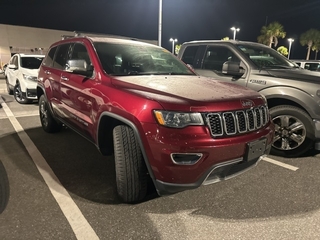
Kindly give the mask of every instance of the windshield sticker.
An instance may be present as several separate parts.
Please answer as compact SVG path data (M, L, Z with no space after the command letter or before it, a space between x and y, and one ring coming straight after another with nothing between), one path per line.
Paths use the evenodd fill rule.
M249 82L251 83L263 85L266 85L266 81L264 80L260 80L250 79Z

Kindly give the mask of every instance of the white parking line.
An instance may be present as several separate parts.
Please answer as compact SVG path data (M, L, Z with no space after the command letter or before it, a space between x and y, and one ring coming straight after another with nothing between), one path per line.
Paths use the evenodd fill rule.
M295 167L291 165L283 163L279 161L277 161L268 157L264 157L262 160L266 161L273 164L286 168L293 171L296 171L300 168L296 167Z
M0 96L0 103L14 128L27 150L29 154L39 171L51 192L61 209L78 239L88 240L88 239L92 240L99 239L99 238L88 222L83 215L80 210L67 191L62 185L40 152L29 137L25 132L23 128L14 116L10 109Z

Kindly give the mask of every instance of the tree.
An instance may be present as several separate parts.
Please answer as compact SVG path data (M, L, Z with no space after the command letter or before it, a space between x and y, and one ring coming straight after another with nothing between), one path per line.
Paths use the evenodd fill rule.
M176 43L175 48L174 50L176 55L178 55L179 52L181 47L181 44L177 44Z
M277 51L281 54L285 56L288 56L288 48L285 47L285 46L281 46L277 48Z
M273 44L275 48L278 44L278 38L285 38L286 34L286 32L284 32L284 27L278 22L273 22L268 25L261 28L261 34L257 39L259 43L262 43L269 46L270 48L272 45Z
M320 49L320 39L316 40L312 47L312 51L315 51L315 60L317 60L317 56Z
M311 51L313 46L320 40L320 31L316 29L310 29L302 34L301 34L300 38L300 42L302 46L307 46L307 51L306 60L309 60L310 55L310 51Z

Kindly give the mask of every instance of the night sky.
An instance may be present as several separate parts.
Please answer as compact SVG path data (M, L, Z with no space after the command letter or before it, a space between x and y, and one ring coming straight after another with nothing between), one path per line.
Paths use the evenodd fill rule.
M163 0L162 46L171 51L170 37L177 38L179 44L190 40L213 39L220 39L227 36L233 38L233 33L229 28L233 26L241 28L237 35L237 39L241 40L256 41L262 26L273 21L277 21L283 25L287 35L284 40L279 40L279 46L283 45L288 47L287 38L295 38L291 51L291 58L305 58L306 52L306 47L302 47L299 40L300 34L312 28L320 30L320 0L201 0ZM158 26L159 0L0 0L0 24L6 24L71 31L80 31L111 34L143 39L158 40ZM313 52L310 59L314 58Z

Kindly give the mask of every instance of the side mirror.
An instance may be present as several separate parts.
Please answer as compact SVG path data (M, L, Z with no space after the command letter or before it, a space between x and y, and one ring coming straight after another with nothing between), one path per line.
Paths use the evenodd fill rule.
M15 70L19 68L14 64L9 64L8 67L10 69L14 69Z
M73 73L83 75L88 77L92 76L93 72L93 66L89 65L88 65L86 61L81 59L70 59L72 60L68 60L66 65L65 70Z
M240 62L228 61L224 63L222 67L222 72L223 74L232 76L237 77L241 77L244 73L245 72L243 68L240 66Z

